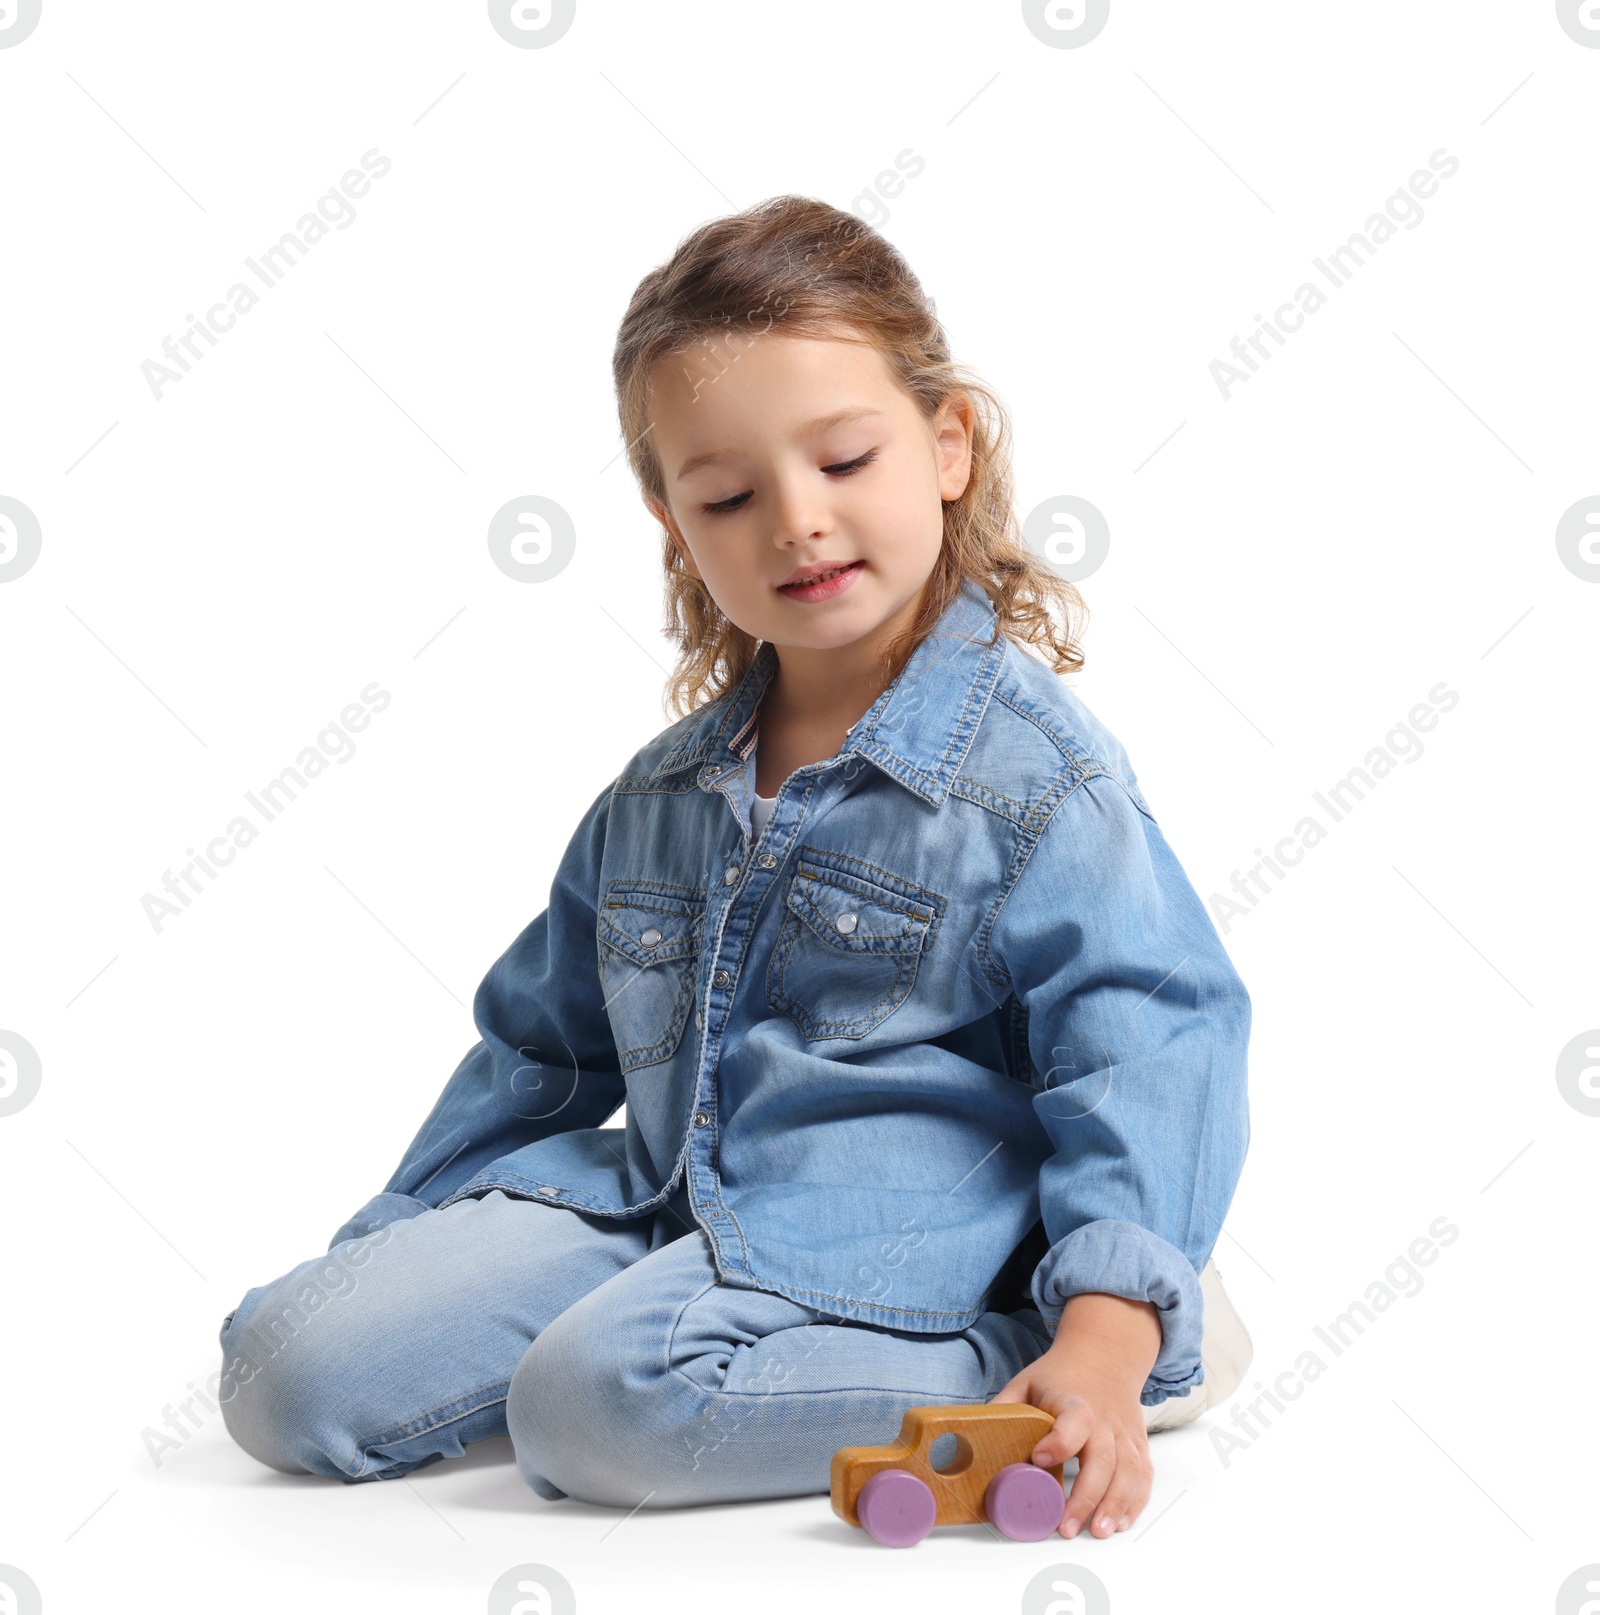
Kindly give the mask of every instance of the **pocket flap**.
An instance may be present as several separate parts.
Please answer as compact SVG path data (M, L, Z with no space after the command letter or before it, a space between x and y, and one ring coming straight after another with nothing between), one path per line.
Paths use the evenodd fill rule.
M825 863L815 849L801 849L795 874L788 887L786 902L788 909L802 919L821 940L844 951L891 953L919 952L929 944L940 914L935 896L898 879L895 888L853 871L839 854L829 855Z
M642 967L681 958L697 953L704 910L704 894L649 881L611 881L599 911L598 940Z

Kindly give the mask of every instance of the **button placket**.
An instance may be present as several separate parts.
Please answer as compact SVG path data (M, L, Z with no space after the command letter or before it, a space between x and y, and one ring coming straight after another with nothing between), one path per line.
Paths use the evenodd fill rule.
M763 850L749 860L749 877L742 887L738 886L747 869L734 856L724 865L722 879L728 902L716 931L717 943L705 1006L695 1009L695 1025L703 1035L713 1024L719 1032L727 1023L737 972L718 962L725 954L728 921L738 921L737 933L743 940L727 950L735 957L748 940L747 932L766 895L767 884L782 862L771 850ZM731 1233L731 1219L720 1203L715 1169L716 1131L713 1122L718 1065L715 1058L706 1056L707 1041L702 1037L696 1108L692 1111L686 1175L691 1200L697 1209L707 1214L706 1223L723 1267L741 1271L745 1266L736 1240L724 1245L722 1237ZM805 794L813 806L826 800L833 782L830 777ZM726 792L725 774L713 767L703 773L701 782ZM858 916L849 913L835 922L846 934L856 928ZM720 1004L714 995L718 990L729 993ZM773 826L770 820L762 840L771 837ZM784 840L792 840L795 830L793 826Z

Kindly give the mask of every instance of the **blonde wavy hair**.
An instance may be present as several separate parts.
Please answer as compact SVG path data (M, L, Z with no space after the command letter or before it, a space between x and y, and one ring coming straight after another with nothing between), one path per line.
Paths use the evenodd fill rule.
M640 280L621 323L612 362L626 456L643 493L664 508L671 508L650 428L652 367L707 341L768 332L866 342L879 350L906 391L930 422L945 401L963 393L972 401L971 475L962 495L943 504L943 543L914 621L885 647L881 665L887 686L969 577L981 586L996 608L999 632L1040 649L1056 673L1075 673L1085 663L1073 619L1088 614L1078 590L1047 567L1023 542L1013 504L1010 419L998 397L969 369L952 363L946 334L920 284L897 249L857 215L812 198L786 194L710 222L685 237L669 259ZM664 700L673 717L683 716L731 689L747 671L761 643L726 618L702 582L688 574L664 524L661 530L665 576L665 631L679 650Z

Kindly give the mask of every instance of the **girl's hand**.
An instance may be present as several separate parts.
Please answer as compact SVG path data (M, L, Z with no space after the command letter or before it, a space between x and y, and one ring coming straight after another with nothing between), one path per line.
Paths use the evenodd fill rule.
M1087 1520L1093 1535L1102 1539L1130 1526L1149 1500L1153 1475L1139 1395L1161 1346L1161 1325L1154 1305L1099 1293L1083 1293L1067 1300L1052 1346L991 1399L996 1403L1027 1403L1054 1415L1055 1427L1037 1442L1030 1461L1047 1467L1077 1455L1079 1466L1058 1531L1066 1539L1075 1536Z

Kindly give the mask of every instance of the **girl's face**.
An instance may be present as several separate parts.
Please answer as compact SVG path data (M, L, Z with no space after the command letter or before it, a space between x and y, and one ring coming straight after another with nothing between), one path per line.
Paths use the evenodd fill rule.
M722 612L744 632L780 646L827 651L896 630L910 619L942 547L943 503L964 491L970 472L972 405L963 394L951 399L930 422L896 382L881 352L856 342L765 334L737 343L719 339L659 363L653 375L652 431L668 492L669 509L645 503L668 530L690 574L702 580ZM849 566L849 573L807 593L784 587L796 573Z

